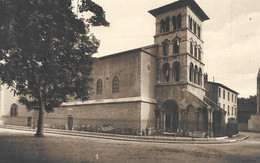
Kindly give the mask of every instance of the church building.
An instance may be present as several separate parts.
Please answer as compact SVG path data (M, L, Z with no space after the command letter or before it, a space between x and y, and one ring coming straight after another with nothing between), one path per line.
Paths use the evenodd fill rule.
M98 126L109 125L115 128L130 128L141 132L149 128L153 128L159 133L169 132L184 135L188 133L195 133L202 132L210 137L223 136L225 133L225 117L226 111L221 108L218 104L206 96L206 90L204 86L204 68L205 64L203 60L204 55L203 50L202 29L202 23L210 18L206 14L194 0L180 0L170 4L148 11L155 19L155 27L154 44L152 45L97 58L93 66L93 94L88 102L74 101L73 100L63 104L52 113L45 114L44 121L45 127L59 128L61 125L65 129L72 130L79 126ZM32 125L37 122L37 115L35 111L28 112L4 86L1 86L1 96L0 121L3 124L22 125Z

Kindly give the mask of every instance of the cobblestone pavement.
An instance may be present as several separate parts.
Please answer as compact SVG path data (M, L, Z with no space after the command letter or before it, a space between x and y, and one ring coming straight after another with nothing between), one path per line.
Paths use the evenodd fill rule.
M80 162L78 163L87 162L156 162L247 162L260 162L260 133L241 133L250 136L246 140L233 143L221 144L172 144L158 143L134 142L111 140L82 137L77 137L52 134L48 134L43 138L37 138L33 137L34 133L26 131L20 131L8 129L0 129L0 163L19 162L38 162Z

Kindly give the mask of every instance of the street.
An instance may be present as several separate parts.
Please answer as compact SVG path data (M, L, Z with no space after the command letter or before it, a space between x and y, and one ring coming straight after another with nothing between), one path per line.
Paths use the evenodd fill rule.
M0 162L38 162L77 162L81 163L86 162L161 162L247 162L260 162L260 133L245 133L250 136L246 140L233 143L221 144L175 144L157 143L137 142L133 142L92 138L79 137L49 134L45 134L45 138L35 138L33 132L4 129L0 128Z

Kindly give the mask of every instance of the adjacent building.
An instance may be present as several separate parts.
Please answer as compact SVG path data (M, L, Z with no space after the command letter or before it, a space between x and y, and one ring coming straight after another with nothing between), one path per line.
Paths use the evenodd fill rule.
M206 95L209 98L215 103L219 105L222 109L226 111L225 122L226 123L228 123L228 120L231 119L236 119L237 121L237 113L238 115L237 108L237 98L239 93L220 83L208 81L208 78L206 73L204 77L205 81L205 89L207 90Z
M44 118L45 127L60 128L72 130L80 126L91 126L95 127L109 125L115 128L130 128L140 132L148 128L154 128L158 133L170 132L174 132L184 135L191 133L204 133L208 136L221 136L225 134L225 123L229 117L237 117L236 105L237 93L226 87L220 84L216 85L217 93L220 88L221 95L217 94L217 97L207 93L207 83L204 83L204 59L202 33L202 22L210 19L194 0L180 0L169 4L149 11L150 14L155 17L155 27L154 44L149 46L109 55L103 57L97 58L93 66L93 94L90 98L90 100L83 103L79 101L70 101L63 104L60 108L56 108L54 113L46 114ZM25 125L30 126L37 122L36 112L27 112L24 106L19 105L16 99L9 95L8 90L2 85L1 96L1 119L4 124Z

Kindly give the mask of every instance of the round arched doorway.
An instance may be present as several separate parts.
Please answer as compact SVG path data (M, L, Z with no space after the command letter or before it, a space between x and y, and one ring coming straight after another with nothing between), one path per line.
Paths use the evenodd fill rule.
M68 130L72 130L73 128L73 116L72 115L68 115L67 119L68 117Z
M170 101L166 101L163 105L164 115L164 130L168 132L177 132L178 126L178 104L173 100L168 100Z

